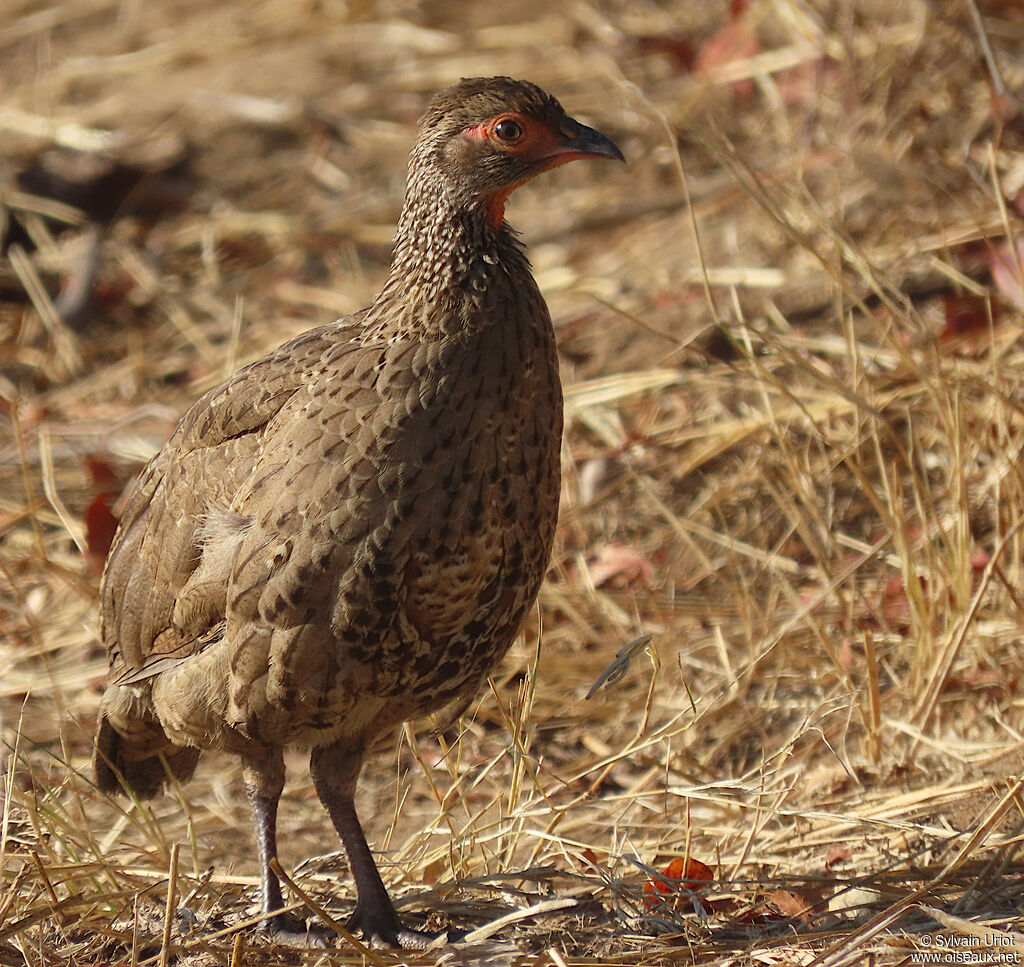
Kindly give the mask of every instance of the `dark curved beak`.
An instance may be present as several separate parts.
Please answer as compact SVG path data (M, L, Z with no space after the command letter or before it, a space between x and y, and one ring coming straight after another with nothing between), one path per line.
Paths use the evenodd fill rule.
M566 141L565 148L577 157L607 158L625 163L625 158L621 151L613 141L599 131L578 123L576 136Z
M599 131L577 122L571 118L566 118L561 125L554 143L545 156L551 160L551 166L558 165L572 160L593 158L598 159L603 158L625 162L625 157L614 142Z

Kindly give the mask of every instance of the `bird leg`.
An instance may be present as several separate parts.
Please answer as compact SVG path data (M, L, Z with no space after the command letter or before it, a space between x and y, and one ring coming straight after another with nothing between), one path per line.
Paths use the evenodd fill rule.
M354 799L356 783L362 762L362 751L336 745L312 750L310 769L317 794L330 816L347 854L357 893L356 907L347 925L350 930L361 930L365 939L373 946L390 946L411 949L424 949L436 941L436 935L403 927L380 876L355 810Z
M276 824L279 799L284 785L285 772L282 751L278 749L267 753L265 758L243 757L243 776L252 814L256 837L261 886L261 908L264 918L261 922L261 929L282 940L291 941L308 940L308 931L304 922L286 913L270 914L284 905L280 882L270 867L270 860L277 856Z

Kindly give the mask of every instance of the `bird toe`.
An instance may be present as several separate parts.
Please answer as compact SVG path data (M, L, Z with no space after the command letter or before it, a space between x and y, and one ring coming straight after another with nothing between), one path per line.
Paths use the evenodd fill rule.
M295 917L284 914L279 915L261 922L259 931L272 939L276 943L295 947L312 948L325 948L329 946L329 933L322 928L311 925Z
M448 932L437 933L417 930L405 927L391 911L380 911L376 914L358 907L347 923L347 929L354 933L361 932L364 941L372 948L396 948L410 950L423 950L444 946L449 942Z

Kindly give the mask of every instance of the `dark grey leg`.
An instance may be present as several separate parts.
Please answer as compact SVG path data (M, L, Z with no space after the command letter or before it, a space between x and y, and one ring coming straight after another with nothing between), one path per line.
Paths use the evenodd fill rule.
M313 750L310 769L318 796L328 812L344 846L356 886L357 898L356 908L349 922L350 930L360 929L370 944L419 949L423 949L435 939L433 935L404 928L401 923L379 874L356 813L354 802L356 783L362 762L362 750L351 750L337 745Z
M261 911L265 915L260 928L283 939L293 940L306 938L307 930L305 923L294 916L282 913L274 916L268 914L284 905L280 882L269 866L270 860L277 856L276 824L279 799L283 789L285 773L282 754L279 750L268 754L265 758L243 758L243 771L245 786L251 809L256 837L261 886Z

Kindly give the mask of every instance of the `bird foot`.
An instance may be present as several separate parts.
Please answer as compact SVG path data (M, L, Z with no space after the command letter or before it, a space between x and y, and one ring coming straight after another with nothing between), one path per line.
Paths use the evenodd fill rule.
M329 946L328 939L334 935L320 927L315 926L288 914L280 914L260 922L259 932L268 936L276 942L294 947L325 948Z
M450 941L447 932L436 933L416 930L404 927L393 910L374 910L364 909L358 906L347 922L346 927L352 933L361 932L364 941L372 948L397 948L409 950L423 950L443 946Z

